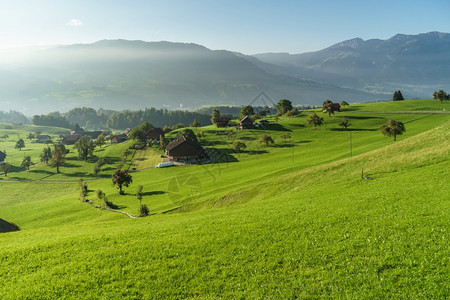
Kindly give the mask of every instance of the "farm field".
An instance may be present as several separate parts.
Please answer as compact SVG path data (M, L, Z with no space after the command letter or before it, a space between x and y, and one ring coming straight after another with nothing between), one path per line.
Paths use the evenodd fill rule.
M316 130L306 124L308 113L293 117L267 118L273 124L264 129L240 130L231 135L216 135L217 129L212 126L193 129L203 133L200 143L214 154L216 163L158 169L153 168L132 172L133 182L122 197L112 185L110 176L122 159L121 154L130 143L98 147L88 162L79 161L74 150L69 147L68 167L61 167L61 174L37 160L44 144L27 143L21 151L13 148L18 136L25 137L31 127L0 129L0 136L7 132L10 138L0 141L0 150L7 150L7 161L14 166L6 178L0 174L0 218L18 225L21 231L0 234L0 298L5 299L32 298L287 298L447 298L449 294L448 275L449 181L450 159L450 119L448 114L400 113L405 110L422 111L439 110L439 101L417 100L353 105L330 118L321 113L325 123ZM132 220L124 215L97 209L78 200L78 178L88 179L88 197L96 204L95 190L100 189L122 210L136 216L138 204L135 194L138 184L144 185L144 202L150 209L151 216ZM146 168L160 161L160 149L136 150L124 163L125 168ZM391 118L405 123L406 132L394 141L376 130ZM93 174L93 165L100 156L108 160L99 175ZM36 164L26 171L19 167L25 152ZM238 154L232 149L233 140L245 142L248 148ZM276 143L266 146L258 142L265 133L271 135ZM352 125L344 130L338 124L344 116ZM42 132L59 135L59 128L41 128ZM373 180L361 180L361 172ZM396 114L371 112L400 111ZM288 132L291 138L281 138Z

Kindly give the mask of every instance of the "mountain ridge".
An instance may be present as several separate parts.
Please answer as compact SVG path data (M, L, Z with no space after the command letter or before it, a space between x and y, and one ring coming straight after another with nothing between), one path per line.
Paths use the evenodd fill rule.
M225 50L211 50L203 46L191 43L153 42L118 40L102 40L91 44L78 44L54 47L34 52L23 58L21 63L0 66L0 102L3 107L20 111L29 115L43 113L56 110L67 111L75 107L88 107L120 110L127 109L142 109L149 107L177 109L194 108L204 105L247 105L262 91L271 96L273 104L284 98L291 99L294 104L318 104L333 96L346 99L350 101L379 99L379 95L348 89L282 74L275 74L268 72L244 56ZM24 105L28 111L23 110Z
M285 73L300 78L307 77L319 82L326 81L332 84L368 91L372 89L382 93L401 88L408 89L407 94L417 97L430 97L434 89L450 84L450 77L445 66L450 65L450 55L448 51L450 44L450 34L435 31L416 35L397 34L387 40L375 39L364 40L360 38L347 40L318 51L298 54L275 53L257 54L253 56L264 62L284 67L291 67ZM282 70L278 70L278 74L283 74Z

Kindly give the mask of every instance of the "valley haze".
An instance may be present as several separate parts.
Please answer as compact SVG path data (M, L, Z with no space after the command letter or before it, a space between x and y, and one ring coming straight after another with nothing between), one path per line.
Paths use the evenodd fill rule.
M434 91L450 85L450 75L447 71L450 60L450 35L446 33L431 32L417 35L398 34L387 40L374 39L365 41L357 38L336 44L320 51L300 54L272 53L250 55L224 50L211 50L201 45L184 43L131 41L127 40L104 40L89 44L81 44L0 50L0 111L17 110L29 116L54 111L66 111L81 106L118 110L152 107L174 109L195 109L205 105L247 105L262 92L266 93L275 104L280 99L289 99L296 105L320 105L325 100L356 102L387 100L391 99L393 91L401 89L405 98L429 98Z

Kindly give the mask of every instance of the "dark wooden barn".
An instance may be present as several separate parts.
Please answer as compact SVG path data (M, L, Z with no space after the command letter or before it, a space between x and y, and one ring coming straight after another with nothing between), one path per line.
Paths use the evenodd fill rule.
M179 138L173 141L166 146L167 153L167 157L169 161L177 162L182 161L197 161L207 158L205 149L195 142L185 138L182 134Z

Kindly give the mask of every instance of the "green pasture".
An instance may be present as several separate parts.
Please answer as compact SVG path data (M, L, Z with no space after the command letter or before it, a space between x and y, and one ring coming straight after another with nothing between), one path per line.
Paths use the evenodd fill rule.
M19 225L20 231L0 234L0 293L1 299L50 298L277 298L424 299L444 299L449 297L448 272L449 185L450 155L450 119L448 114L370 113L370 111L429 111L427 100L400 101L406 109L397 109L389 102L383 105L376 103L349 106L359 108L329 116L320 114L326 122L316 130L306 124L307 113L293 117L267 117L273 124L266 128L247 130L232 129L232 135L215 135L218 130L212 126L192 129L203 133L200 143L213 154L215 161L209 164L148 169L132 172L133 182L122 197L112 185L110 177L128 143L97 148L92 159L81 163L72 148L67 165L56 175L55 170L39 162L26 171L18 167L26 149L35 162L44 146L27 143L22 151L9 147L15 144L16 136L0 142L0 150L6 149L7 159L16 169L0 180L0 218ZM135 194L138 184L144 185L143 201L150 209L151 216L132 220L122 214L95 208L100 202L94 194L99 188L122 210L137 216L138 201ZM150 167L160 161L161 150L150 148L133 152L125 164L130 170ZM405 122L406 132L395 142L376 130L390 119ZM88 179L88 197L95 205L79 202L78 178ZM99 156L109 160L98 177L92 174L94 162ZM231 148L234 141L243 141L248 147L238 154ZM265 133L271 135L276 143L266 146L258 142ZM350 120L352 126L343 130L338 124L344 116ZM4 129L0 125L0 136L7 130L13 130L24 137L28 130ZM284 141L280 136L287 133L292 136Z
M411 100L397 101L381 102L362 104L351 104L350 106L342 107L342 111L364 111L375 112L386 111L390 112L401 111L409 111L413 112L422 111L434 111L438 112L443 111L450 111L450 101L443 101L442 104L439 100L433 99L426 99L424 100Z

